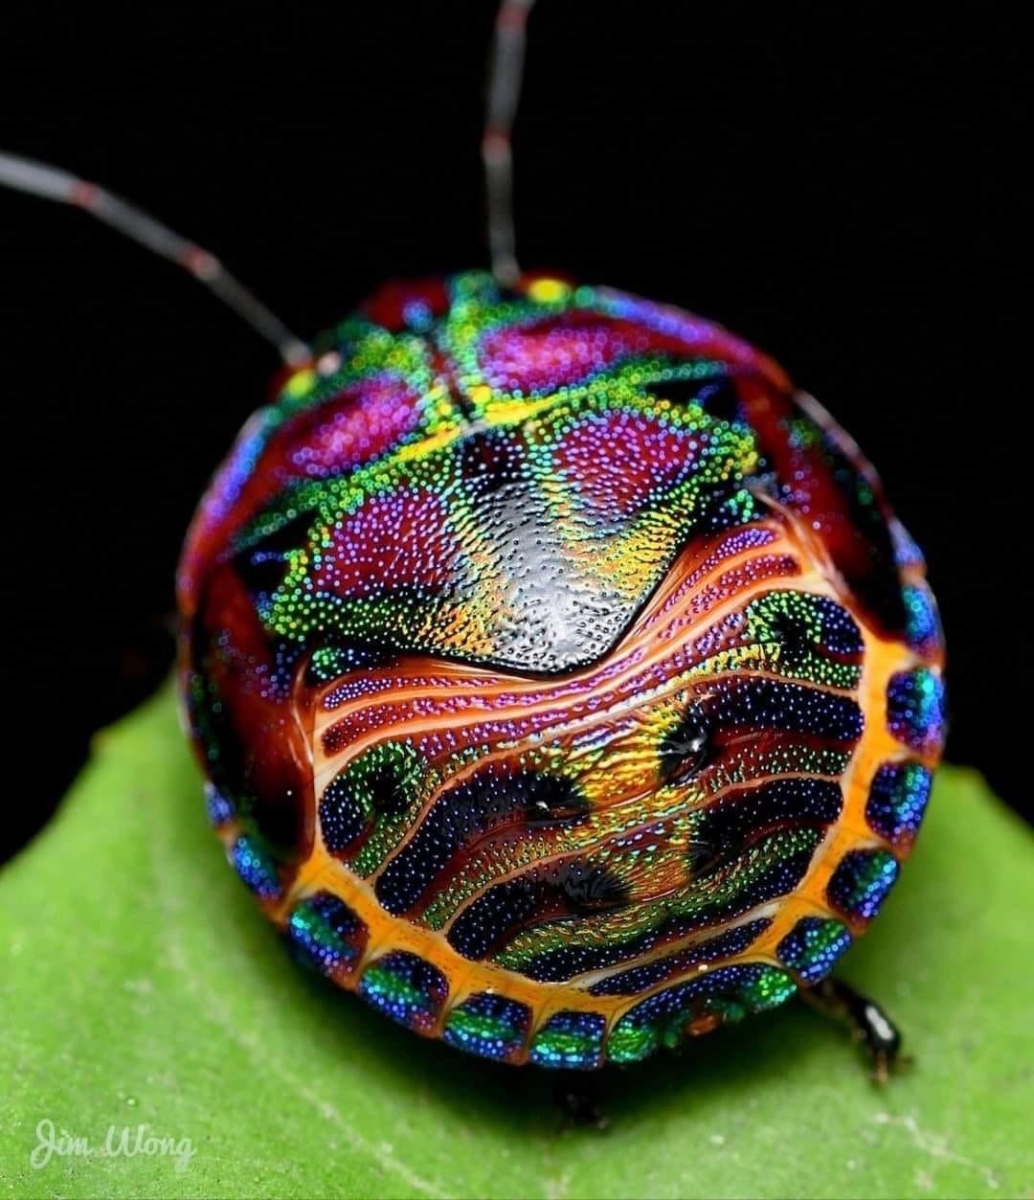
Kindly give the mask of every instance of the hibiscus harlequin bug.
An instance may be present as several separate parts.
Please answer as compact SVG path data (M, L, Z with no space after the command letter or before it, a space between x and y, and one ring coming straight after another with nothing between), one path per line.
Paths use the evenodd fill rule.
M710 321L617 291L519 271L510 214L510 141L529 0L509 0L500 11L485 145L493 270L386 287L310 351L207 253L106 191L33 161L0 154L0 182L81 207L190 270L278 347L288 369L272 402L250 420L204 498L188 535L179 572L182 698L207 781L210 817L238 874L302 959L406 1028L491 1060L579 1070L630 1063L803 993L859 1027L881 1076L898 1054L899 1036L877 1006L831 980L832 967L878 912L914 842L944 740L943 640L920 553L891 512L878 479L853 442L772 360Z

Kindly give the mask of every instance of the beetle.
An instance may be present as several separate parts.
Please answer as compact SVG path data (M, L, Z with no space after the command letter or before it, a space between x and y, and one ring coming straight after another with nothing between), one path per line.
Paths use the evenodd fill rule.
M486 1057L577 1069L630 1062L818 984L876 913L909 849L926 801L942 735L941 641L920 559L854 444L769 359L708 321L613 291L529 276L504 289L487 272L386 289L323 342L314 365L290 375L275 401L249 424L201 505L180 566L184 695L210 783L210 813L236 869L303 957L406 1027ZM867 1024L881 1071L897 1044L881 1019Z
M509 145L528 2L502 5L484 152L489 189L492 271L387 286L310 350L223 269L217 259L106 192L41 164L0 156L0 181L83 207L188 268L278 346L288 368L272 402L251 419L201 502L178 569L183 705L207 780L209 815L237 872L301 958L405 1027L490 1060L581 1070L633 1062L801 994L853 1021L883 1078L901 1041L883 1011L830 977L836 961L876 915L916 837L944 740L943 641L921 555L890 509L876 475L847 434L768 357L710 321L617 291L520 271L513 249Z

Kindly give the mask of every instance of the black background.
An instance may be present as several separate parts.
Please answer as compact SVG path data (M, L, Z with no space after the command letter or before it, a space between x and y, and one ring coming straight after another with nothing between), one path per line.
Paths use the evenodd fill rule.
M522 262L678 303L718 319L770 351L847 426L878 465L900 514L927 552L949 636L953 758L979 766L1013 805L1032 813L1022 766L1028 760L1029 564L1028 372L1019 365L1024 276L1017 259L1022 41L1007 5L611 4L542 0L531 21L530 61L517 141L517 211ZM0 146L62 165L133 198L220 255L305 337L340 318L385 276L436 274L485 263L479 142L491 2L223 6L208 12L137 5L7 6L0 50ZM148 693L169 667L173 570L181 537L201 489L241 422L263 399L278 362L268 349L188 278L71 210L0 193L0 359L4 396L4 728L8 777L0 824L0 858L46 818L85 755L90 734Z

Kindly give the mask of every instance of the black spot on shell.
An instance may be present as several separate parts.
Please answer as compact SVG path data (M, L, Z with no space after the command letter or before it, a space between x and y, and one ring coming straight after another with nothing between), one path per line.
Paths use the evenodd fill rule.
M235 562L237 572L245 586L252 595L268 594L276 590L283 581L288 569L288 564L281 554L260 549L244 552Z
M741 419L742 415L739 395L734 377L726 374L707 380L701 387L698 400L708 415L715 419L731 423Z
M732 422L740 418L740 402L734 378L724 373L703 379L694 378L659 381L648 385L648 391L659 398L678 404L696 403L702 406L707 414L716 420Z
M765 902L785 895L797 886L809 866L820 835L816 832L812 846L778 860L740 892L715 895L713 903L695 912L670 915L637 935L590 946L579 943L577 922L569 922L570 936L561 940L555 949L541 953L521 970L527 977L544 982L562 982L577 974L621 963L645 953L664 941L675 939L724 920L732 919ZM455 945L460 952L467 954L460 946ZM492 897L490 891L482 900Z
M519 477L522 469L522 457L510 431L486 430L472 434L461 442L459 450L459 468L463 479L469 482L478 496L485 496L496 492Z
M707 714L698 705L690 705L676 726L665 735L659 749L661 777L667 782L699 773L711 758L713 749L713 725Z
M382 818L392 819L405 812L413 801L413 788L419 777L418 757L402 743L387 743L371 748L345 768L328 784L319 801L319 821L325 843L332 854L343 854L355 850L374 823Z
M409 806L409 798L399 779L397 771L386 763L370 775L367 784L372 797L373 806L376 814L386 816L398 816Z
M312 511L303 511L288 520L281 526L239 552L234 559L234 565L239 577L252 594L270 593L280 586L289 568L288 554L305 546L314 520Z
M561 865L555 876L556 884L572 911L579 914L602 911L619 907L626 903L628 898L627 888L605 868L588 865L578 861Z
M792 655L818 650L837 655L856 656L865 648L857 624L846 610L827 597L809 596L805 599L798 594L794 597L805 602L780 606L778 594L772 598L772 602L766 605L765 620L777 640ZM822 633L817 641L814 629L817 622Z
M795 613L777 610L767 615L767 623L775 638L784 649L794 655L812 649L812 642L807 625Z
M723 859L717 847L713 842L698 841L691 844L686 853L686 862L688 870L694 879L698 879L714 871Z

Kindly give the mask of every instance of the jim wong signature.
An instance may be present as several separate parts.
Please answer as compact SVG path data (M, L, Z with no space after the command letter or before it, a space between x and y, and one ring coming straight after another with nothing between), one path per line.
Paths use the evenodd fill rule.
M110 1125L102 1143L94 1143L85 1137L73 1135L64 1129L58 1130L51 1119L43 1118L36 1126L37 1143L30 1155L30 1166L36 1170L44 1170L54 1157L99 1158L167 1157L173 1160L175 1171L179 1174L186 1172L196 1151L190 1138L159 1137L148 1132L149 1126L142 1124L134 1127Z

